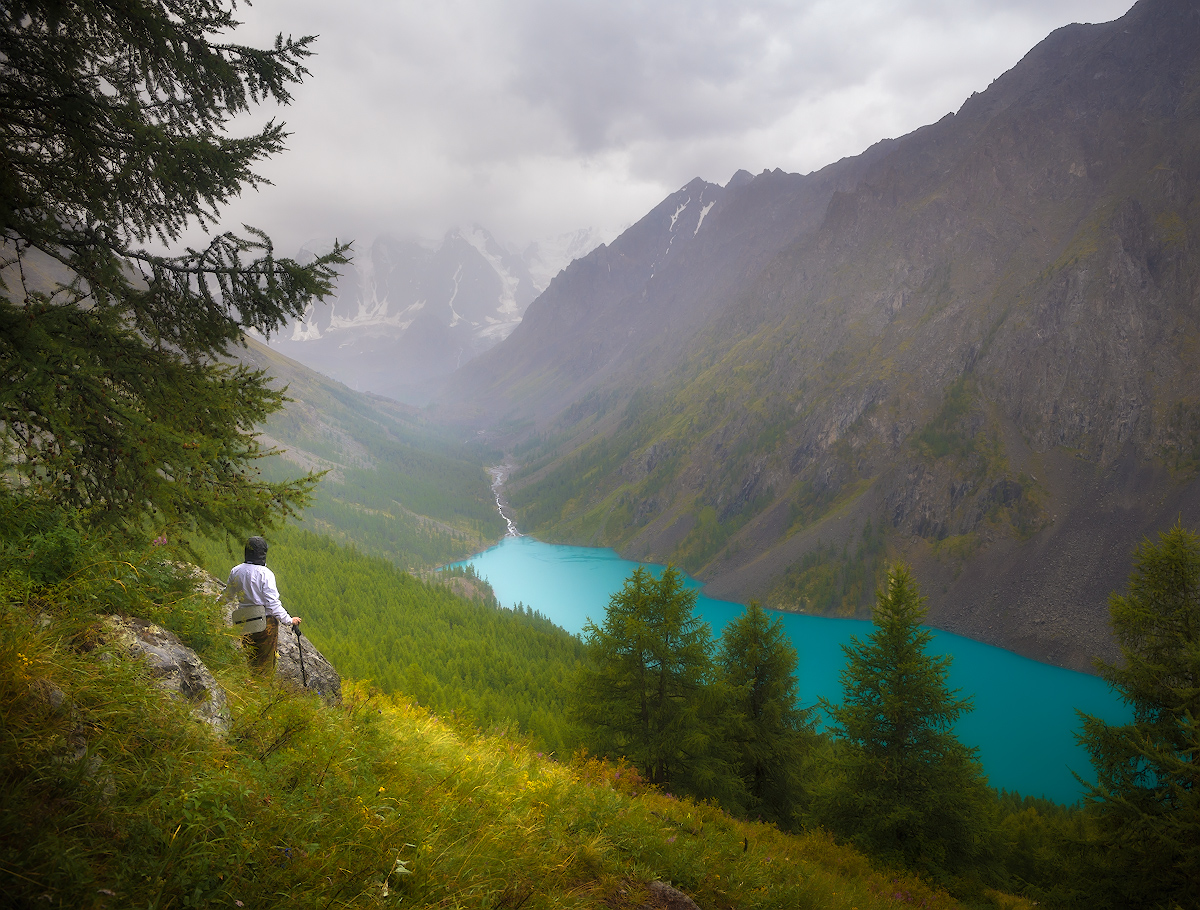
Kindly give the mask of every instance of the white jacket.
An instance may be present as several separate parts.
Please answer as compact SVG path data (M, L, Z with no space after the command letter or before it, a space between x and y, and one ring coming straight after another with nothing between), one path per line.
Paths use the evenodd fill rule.
M268 616L274 617L282 624L291 624L292 618L282 605L274 574L271 570L264 566L248 563L243 563L231 569L225 593L226 600L245 606L256 604L264 607Z

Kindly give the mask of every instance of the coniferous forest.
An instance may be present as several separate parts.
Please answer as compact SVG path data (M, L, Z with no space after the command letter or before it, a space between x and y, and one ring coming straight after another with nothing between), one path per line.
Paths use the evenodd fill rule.
M842 552L820 549L784 585L836 611L875 591L872 633L846 647L842 700L803 711L796 703L796 654L769 613L753 601L718 640L695 614L695 593L670 566L659 578L639 568L578 638L524 607L505 609L470 570L432 570L500 534L484 467L496 453L433 429L411 410L368 406L341 387L279 383L280 364L246 340L248 330L270 334L328 294L351 249L343 242L304 262L278 256L264 232L218 233L201 249L183 241L188 225L214 226L221 207L264 180L256 168L285 147L281 122L229 136L262 101L286 105L305 79L315 37L282 38L262 48L227 43L235 6L218 0L71 5L27 0L0 12L0 884L6 907L314 907L705 908L1198 908L1200 892L1200 536L1181 521L1139 545L1127 583L1108 603L1118 659L1096 667L1133 710L1123 727L1081 716L1080 735L1094 762L1084 801L1069 807L990 789L975 756L953 733L972 698L947 687L947 659L930 653L921 582L868 524ZM223 578L247 534L268 534L285 604L345 678L341 702L252 670L219 598L197 580L195 562ZM587 457L547 470L541 518L566 514L582 467L618 468L619 452L599 439ZM681 553L697 566L731 544L736 528L710 505L696 515ZM139 659L120 630L129 621L190 649L167 668ZM807 487L789 521L837 499ZM649 429L650 400L628 408L630 438ZM316 420L318 397L339 404L337 420ZM222 701L214 714L197 715L198 690ZM631 517L637 503L618 495L608 515ZM742 505L755 512L767 499L747 488ZM947 441L933 432L921 444L948 454ZM173 695L160 684L173 673L185 681ZM642 490L658 489L648 463Z
M779 622L753 602L718 640L694 614L695 594L671 568L658 579L638 569L613 598L603 623L587 625L581 641L530 610L505 610L468 568L439 573L425 582L312 534L286 529L278 537L280 574L293 610L304 614L310 638L348 675L425 706L465 728L505 732L561 759L589 754L627 763L649 787L718 805L736 817L762 820L788 831L825 830L891 868L907 869L969 901L997 888L1055 906L1125 906L1132 894L1161 890L1160 906L1188 906L1192 776L1186 757L1195 743L1185 718L1188 689L1161 688L1141 694L1134 725L1118 729L1086 717L1080 727L1099 773L1083 804L1069 806L992 790L974 754L954 737L954 719L971 709L970 696L946 687L947 658L928 653L919 584L903 566L892 569L877 598L874 634L848 648L842 701L804 712L797 706L797 658ZM1104 670L1132 698L1131 678L1147 688L1164 660L1182 680L1190 673L1187 628L1200 596L1200 536L1178 526L1140 549L1129 594L1113 598L1114 623L1124 643L1127 665ZM1153 843L1124 877L1114 873L1114 861L1129 854L1128 830ZM1167 768L1152 776L1138 771L1153 753ZM470 599L452 592L453 580L467 581ZM1159 614L1159 604L1174 604L1175 613ZM1178 759L1161 752L1170 743Z

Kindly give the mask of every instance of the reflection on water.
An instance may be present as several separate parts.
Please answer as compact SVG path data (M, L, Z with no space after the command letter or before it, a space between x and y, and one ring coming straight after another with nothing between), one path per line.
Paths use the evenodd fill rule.
M1083 792L1072 771L1090 780L1094 776L1086 752L1075 743L1079 710L1121 723L1130 713L1101 679L1048 665L939 630L930 648L954 656L949 683L974 698L975 710L957 723L956 731L963 742L977 747L992 786L1071 804ZM510 607L519 602L540 612L573 633L580 633L588 619L601 623L609 600L637 564L623 559L612 550L546 544L526 536L512 536L468 561L493 587L501 603ZM853 636L865 637L872 630L869 622L778 613L799 655L798 681L803 705L815 704L819 696L836 701L841 695L840 674L845 660L841 647ZM712 626L714 637L743 609L740 605L705 597L701 588L697 612Z

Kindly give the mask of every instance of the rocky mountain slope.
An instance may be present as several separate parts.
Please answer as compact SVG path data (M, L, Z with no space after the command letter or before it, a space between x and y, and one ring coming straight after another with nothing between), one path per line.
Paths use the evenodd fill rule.
M473 408L480 420L499 413L548 418L577 399L609 384L624 386L632 369L637 378L654 373L685 350L694 333L779 251L819 224L823 210L835 192L853 190L879 152L879 148L805 177L776 170L755 176L740 170L723 188L697 178L661 203L616 240L569 264L525 315L533 319L496 352L449 378L454 409Z
M1125 583L1132 549L1143 536L1177 520L1200 524L1200 9L1185 0L1142 0L1120 21L1060 28L952 116L809 175L739 174L724 188L695 180L616 240L574 263L552 282L508 339L456 373L438 408L443 415L484 426L523 463L507 489L522 528L556 539L614 545L631 557L677 561L709 583L709 593L834 615L864 614L886 559L913 561L936 625L1081 670L1110 650L1106 595Z
M583 230L528 247L520 256L504 248L478 224L469 230L453 229L435 246L380 235L366 250L356 250L353 263L342 276L332 297L312 304L308 312L269 341L273 348L355 389L398 398L420 397L427 381L445 375L507 336L520 321L525 310L563 265L591 250L600 241L597 232Z

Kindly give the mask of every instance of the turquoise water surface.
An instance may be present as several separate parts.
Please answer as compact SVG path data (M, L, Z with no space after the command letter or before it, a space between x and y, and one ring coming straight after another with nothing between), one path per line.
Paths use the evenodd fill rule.
M936 631L931 650L953 656L949 684L974 697L975 710L959 721L955 731L964 743L977 747L991 786L1073 804L1083 793L1071 771L1093 780L1088 754L1075 743L1079 710L1116 722L1124 722L1130 714L1109 687L1099 678L1040 663L954 634ZM602 624L608 601L638 564L621 558L613 550L546 544L529 537L507 537L499 544L466 561L491 584L501 603L510 607L521 601L577 635L589 619ZM853 636L864 638L871 633L871 623L774 612L782 621L799 655L798 678L801 704L813 705L820 696L836 702L842 693L839 678L845 659L841 647ZM715 638L742 609L741 605L704 596L700 583L688 578L688 584L700 590L696 612L711 625Z

